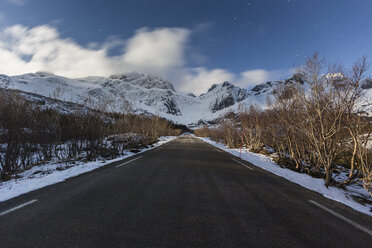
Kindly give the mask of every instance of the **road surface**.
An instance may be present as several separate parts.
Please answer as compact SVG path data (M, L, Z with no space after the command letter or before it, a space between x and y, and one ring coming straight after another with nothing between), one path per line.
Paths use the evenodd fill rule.
M190 136L184 136L162 146L131 158L108 165L93 171L18 197L4 202L0 203L0 247L198 247L372 247L372 218L321 196L263 170Z

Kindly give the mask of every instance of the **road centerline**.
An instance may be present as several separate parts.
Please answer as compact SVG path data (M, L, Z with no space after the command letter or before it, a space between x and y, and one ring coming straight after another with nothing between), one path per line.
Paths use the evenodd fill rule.
M138 159L143 157L144 156L140 156L138 157L128 161L116 166L117 168L129 163L134 161Z
M0 213L0 216L3 216L14 211L24 207L33 203L39 200L35 199L33 200L32 200L28 202L22 204L7 210Z
M322 205L317 202L312 200L307 200L311 203L331 214L346 222L363 231L371 236L372 236L372 231L365 227L351 220L336 212Z
M238 163L249 169L253 171L254 169L243 163L233 158L231 159Z

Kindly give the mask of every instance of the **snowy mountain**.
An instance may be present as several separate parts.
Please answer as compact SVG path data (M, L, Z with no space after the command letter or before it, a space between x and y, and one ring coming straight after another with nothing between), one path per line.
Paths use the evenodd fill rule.
M212 85L208 91L204 94L197 96L176 91L170 81L157 76L138 73L129 73L113 75L109 77L91 77L72 79L43 72L38 72L16 76L0 75L0 88L14 89L60 100L84 105L88 107L109 111L143 113L155 114L170 120L176 123L194 126L214 121L224 114L229 111L237 111L240 105L248 106L253 104L265 108L267 97L272 94L277 84L303 83L299 77L295 75L283 82L277 81L260 84L249 90L242 89L228 82ZM365 90L368 96L362 104L364 109L372 112L372 91L371 87Z
M358 103L360 111L371 117L372 117L372 78L369 78L365 80L361 87L363 91L363 97L362 101Z
M20 91L20 90L0 88L0 96L7 96L11 95L14 96L20 96L25 102L30 104L34 107L36 107L42 110L46 110L46 109L58 111L58 112L67 114L78 113L82 113L95 112L95 111L83 105L71 102L65 101L60 100L44 96L33 93Z

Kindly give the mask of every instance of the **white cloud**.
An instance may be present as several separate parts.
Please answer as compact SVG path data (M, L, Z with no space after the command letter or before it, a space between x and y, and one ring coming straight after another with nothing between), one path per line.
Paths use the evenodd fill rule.
M102 45L97 44L84 47L80 45L71 39L67 39L61 38L57 29L48 25L38 26L31 29L21 25L15 25L3 30L0 34L0 73L11 75L19 74L38 71L49 71L61 75L71 77L81 77L90 75L107 76L114 73L125 72L133 70L137 70L142 72L163 74L174 67L179 67L184 64L183 55L185 47L190 31L186 29L166 28L152 30L146 29L139 29L132 38L127 41L118 39L112 39ZM123 54L112 57L108 56L108 51L114 46L122 46L126 48ZM29 60L25 60L24 57L29 57Z
M134 68L146 71L150 71L152 70L161 72L172 68L173 67L183 66L185 62L184 59L185 46L190 34L190 30L181 28L166 28L156 29L151 31L145 27L137 31L134 37L129 40L126 47L126 52L124 56L124 60L127 65Z
M0 31L0 74L15 75L39 71L48 71L63 76L75 78L89 76L108 76L115 73L134 71L157 74L171 80L178 90L200 94L206 92L213 83L231 82L238 81L237 85L243 88L270 80L276 80L288 75L288 71L282 71L252 70L243 72L238 76L224 69L208 69L201 67L194 68L187 66L194 52L189 50L188 42L193 31L185 28L163 28L153 29L143 28L136 31L133 37L126 40L115 37L111 37L102 44L94 43L83 46L69 38L63 38L55 27L48 25L38 26L31 28L20 25L15 25ZM109 56L111 50L122 49L122 53L114 56ZM201 54L199 58L205 58Z
M104 48L95 50L82 47L71 39L62 39L56 29L47 25L35 27L30 29L20 25L15 25L4 30L0 36L0 58L1 56L0 67L1 73L12 75L38 71L48 71L65 76L76 77L90 75L106 75L112 71L117 59L107 58ZM26 56L30 59L25 60Z
M238 81L237 85L241 87L245 88L269 81L278 80L285 78L283 77L288 77L290 74L291 70L272 70L272 71L261 69L253 69L255 70L250 70L242 72Z
M212 84L217 83L221 83L225 81L234 81L235 75L223 69L216 69L208 70L202 67L194 68L188 70L184 72L180 79L179 85L177 85L180 90L186 92L192 92L195 94L199 95L206 92Z
M8 2L16 5L19 6L25 5L28 1L29 0L5 0Z

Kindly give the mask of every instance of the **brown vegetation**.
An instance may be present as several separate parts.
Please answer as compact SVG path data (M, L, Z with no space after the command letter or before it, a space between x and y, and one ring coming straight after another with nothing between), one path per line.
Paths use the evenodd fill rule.
M60 161L67 161L79 159L93 160L99 157L112 158L121 154L128 149L135 151L156 142L159 136L177 135L182 131L177 129L169 122L156 116L112 113L107 113L103 111L88 111L84 110L70 114L64 114L54 110L40 109L17 94L1 94L0 99L0 179L8 179L10 175L52 159L56 159Z
M268 147L275 152L277 162L284 166L300 172L324 178L326 187L332 184L343 187L361 180L365 188L372 194L372 151L368 144L371 140L372 125L370 120L362 116L356 112L356 105L361 95L361 83L367 68L365 57L356 62L350 72L346 71L341 66L330 66L325 74L324 71L325 62L319 58L316 52L298 71L306 83L282 84L276 89L273 98L269 102L269 108L264 111L252 106L248 109L243 110L237 115L230 113L224 117L220 126L209 129L205 127L195 131L195 135L208 136L215 140L224 142L230 147L236 147L240 145L240 141L243 140L244 146L255 152L265 151ZM335 182L332 175L338 166L342 166L350 171L347 180L340 182Z

